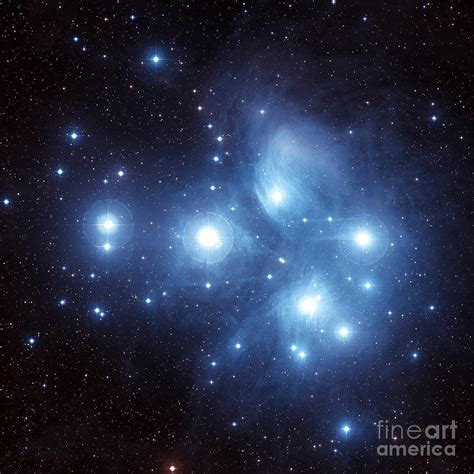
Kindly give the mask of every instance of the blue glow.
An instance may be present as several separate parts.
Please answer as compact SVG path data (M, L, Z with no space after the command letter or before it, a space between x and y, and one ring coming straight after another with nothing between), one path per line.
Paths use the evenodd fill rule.
M319 307L321 296L319 295L308 295L310 296L305 296L301 298L298 302L298 309L301 314L308 316L313 316L317 311Z
M351 430L350 425L349 427L346 423L342 428L342 431L346 434L348 434Z
M160 58L156 55L155 54L152 58L152 60L156 65L160 60Z
M236 343L234 347L237 349L240 349L242 347L240 343Z
M63 169L59 168L57 171L58 176L59 175L62 175L64 173Z
M66 300L65 299L61 299L59 303L62 307L63 306L66 304Z
M337 334L344 339L348 337L350 334L350 329L345 326L343 326L338 329Z
M3 201L3 203L6 207L7 206L10 204L10 200L7 198L6 197Z
M363 231L361 231L356 234L354 238L356 243L361 247L366 247L370 245L372 241L372 237L370 233Z
M73 37L73 41L77 43L78 41L79 43L79 37L75 36Z
M145 301L148 305L149 304L153 301L149 298L146 298Z
M76 132L72 132L70 135L70 137L74 140L76 140L78 138L78 134Z

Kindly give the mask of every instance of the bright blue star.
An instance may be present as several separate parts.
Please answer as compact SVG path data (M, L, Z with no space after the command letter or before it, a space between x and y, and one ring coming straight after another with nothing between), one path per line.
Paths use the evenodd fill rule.
M346 434L348 434L350 432L351 428L346 424L342 427L342 431Z
M303 351L302 351L298 354L300 358L300 359L304 359L306 357L306 353Z
M240 343L236 343L235 346L236 349L240 349L242 347Z
M78 138L78 134L76 132L72 132L70 135L70 137L74 140L76 140Z
M79 43L79 37L75 36L73 37L73 41L77 43L78 41Z
M344 339L348 337L350 335L350 331L347 327L343 326L339 328L337 332L339 336L340 336Z
M28 339L28 343L31 345L32 345L36 342L34 338L33 339L32 337Z
M431 118L431 119L433 122L437 121L437 116L433 115Z
M98 314L101 312L100 308L98 307L97 306L94 310L95 313Z
M207 282L205 285L205 286L207 289L211 288L211 283Z
M57 171L58 176L59 175L62 175L64 173L63 169L59 168Z
M65 299L61 299L59 303L62 307L63 306L66 304L66 300Z
M150 298L146 298L145 301L148 305L149 304L151 303L151 299Z
M7 198L6 198L3 200L3 204L6 206L8 206L10 202L11 201Z
M152 58L152 60L156 65L160 60L160 58L156 55L155 54Z

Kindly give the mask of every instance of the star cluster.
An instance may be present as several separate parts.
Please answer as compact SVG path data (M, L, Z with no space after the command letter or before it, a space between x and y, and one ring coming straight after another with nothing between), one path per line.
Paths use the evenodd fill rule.
M3 463L6 472L68 470L71 465L84 472L322 472L461 471L468 464L466 450L453 459L390 459L377 457L377 420L409 425L456 420L467 431L471 428L462 408L468 406L471 319L466 316L469 300L467 260L472 251L467 229L469 179L465 170L470 150L468 60L463 49L467 12L457 3L326 2L189 2L76 2L13 8L6 34L10 45L3 78L7 96L2 189L2 249L5 310L2 317L6 411L3 428L8 435Z

